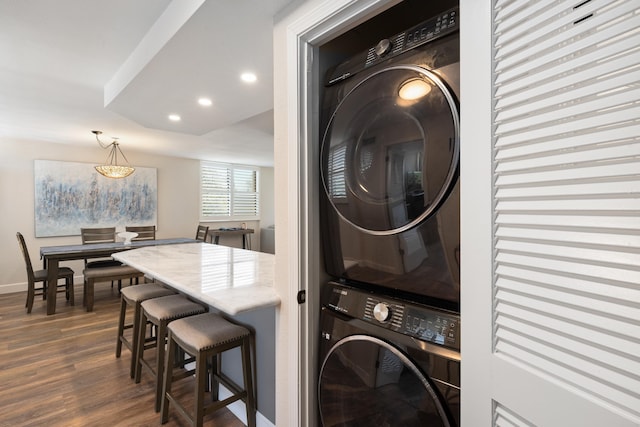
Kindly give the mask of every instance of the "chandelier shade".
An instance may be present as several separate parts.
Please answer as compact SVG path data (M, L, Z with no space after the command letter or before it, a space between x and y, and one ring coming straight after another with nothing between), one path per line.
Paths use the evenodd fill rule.
M94 133L99 144L104 149L111 149L105 163L106 164L95 166L96 171L105 177L115 179L124 178L132 174L136 169L128 165L128 161L119 146L119 144L116 137L110 144L105 144L99 139L99 135L103 132L95 130L91 132ZM118 164L118 153L120 154L127 164L126 165Z
M118 178L124 178L132 174L135 170L133 167L117 165L100 165L95 167L96 171L105 177L117 179Z

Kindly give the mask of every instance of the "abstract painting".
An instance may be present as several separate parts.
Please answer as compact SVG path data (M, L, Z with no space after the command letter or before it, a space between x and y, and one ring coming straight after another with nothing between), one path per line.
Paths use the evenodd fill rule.
M121 179L111 179L98 174L92 164L43 160L35 160L35 237L63 236L80 235L81 227L116 227L118 231L124 231L125 225L155 225L157 221L157 169L138 167L131 176Z

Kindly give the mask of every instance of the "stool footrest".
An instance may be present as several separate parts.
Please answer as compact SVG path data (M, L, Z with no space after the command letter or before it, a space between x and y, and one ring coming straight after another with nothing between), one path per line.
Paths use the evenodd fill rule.
M132 352L133 348L131 344L128 340L123 337L119 337L118 339L120 340L121 344L122 345L123 345Z
M222 408L227 406L232 403L242 399L245 400L247 395L246 391L243 391L239 394L235 394L221 401L217 401L209 404L204 408L204 415L212 413Z
M223 373L216 373L214 375L217 380L234 394L240 394L245 393L245 390Z

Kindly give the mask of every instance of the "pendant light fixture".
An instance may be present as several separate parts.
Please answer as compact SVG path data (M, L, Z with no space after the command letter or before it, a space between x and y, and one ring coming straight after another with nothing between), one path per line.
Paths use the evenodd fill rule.
M108 144L103 143L99 138L103 131L93 130L92 133L95 134L97 141L102 149L110 149L110 150L106 163L95 167L96 171L107 178L114 178L112 179L124 178L132 174L136 169L128 165L128 160L119 147L118 138L113 138L112 142ZM118 165L118 152L120 154L127 164L127 165Z

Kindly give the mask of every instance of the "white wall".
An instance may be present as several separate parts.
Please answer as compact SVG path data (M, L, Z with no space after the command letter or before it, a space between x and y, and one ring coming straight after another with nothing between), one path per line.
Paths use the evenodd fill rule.
M19 230L24 236L35 268L40 268L39 247L44 246L79 243L80 236L35 238L34 209L34 160L56 160L76 162L100 163L105 161L105 152L95 145L81 147L49 142L23 141L11 141L1 140L2 156L0 160L0 205L2 209L0 228L0 293L26 290L26 276L24 262L19 251L15 235ZM135 166L157 168L158 192L157 237L162 238L195 236L195 230L199 220L199 160L166 157L132 151L125 148L124 150L130 163ZM272 168L263 168L267 178L262 183L265 194L273 196L273 179L267 176L273 175ZM273 223L273 201L262 200L266 218ZM64 263L74 269L77 275L82 274L82 261ZM252 240L257 243L255 248L259 248L259 239ZM211 227L219 227L219 223L213 223ZM259 231L259 221L255 226Z
M260 169L260 206L261 216L260 223L261 227L267 227L275 224L275 205L274 182L274 168L266 168L264 167Z

